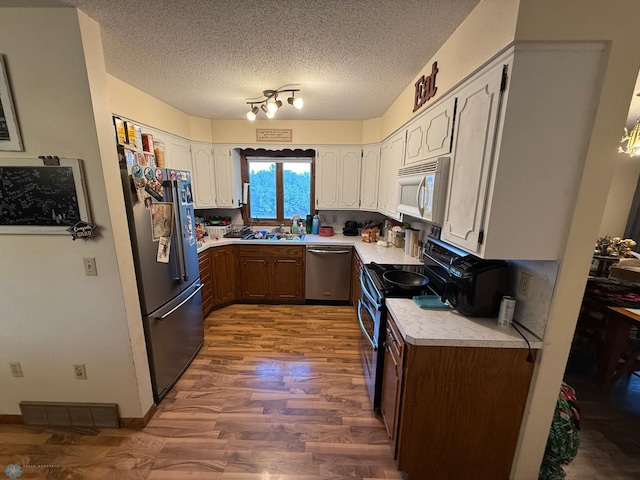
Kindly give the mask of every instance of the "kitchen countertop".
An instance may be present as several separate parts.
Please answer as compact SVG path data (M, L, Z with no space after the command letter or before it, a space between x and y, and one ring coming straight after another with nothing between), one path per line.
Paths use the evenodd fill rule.
M354 246L356 250L365 264L373 262L384 264L384 263L399 264L422 264L422 261L410 256L404 254L404 249L393 247L382 247L377 245L377 243L368 243L362 242L360 236L345 236L342 234L337 234L329 237L307 234L303 240L274 241L264 240L244 240L236 238L221 238L218 240L207 240L198 249L198 253L213 247L228 245L264 245L293 246L300 245L304 246L311 245L347 245Z
M526 343L513 327L501 327L497 325L497 318L466 317L453 310L427 310L419 308L412 299L390 298L385 300L387 307L396 322L405 341L413 345L512 348L527 348ZM244 240L236 238L221 238L217 240L207 240L198 249L198 253L214 247L228 245L271 245L278 246L337 245L349 245L354 247L365 264L373 262L396 264L423 264L420 260L404 254L404 249L393 247L381 247L374 243L363 243L360 236L347 236L337 234L330 237L315 235L306 235L304 240L276 241L256 240ZM532 349L541 349L544 343L519 326L521 332L527 336Z
M423 346L449 346L472 347L507 348L527 348L527 344L513 327L502 327L497 324L497 318L465 317L453 309L443 310L428 310L419 308L412 299L390 298L385 300L388 310L396 322L401 334L407 343ZM518 326L519 330L527 337L532 349L541 349L544 343L532 335L522 327Z

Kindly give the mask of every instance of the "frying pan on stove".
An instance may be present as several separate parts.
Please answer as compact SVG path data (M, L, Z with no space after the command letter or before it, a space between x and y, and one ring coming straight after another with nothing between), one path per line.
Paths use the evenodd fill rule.
M429 281L427 277L421 274L413 272L401 270L391 270L383 273L383 279L387 282L395 287L408 292L413 292L417 293L422 291L427 285Z

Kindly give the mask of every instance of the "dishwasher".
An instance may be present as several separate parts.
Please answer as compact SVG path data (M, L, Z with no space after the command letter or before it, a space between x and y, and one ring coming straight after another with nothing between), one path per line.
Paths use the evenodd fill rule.
M305 300L348 301L350 297L352 246L314 246L308 245L306 249Z

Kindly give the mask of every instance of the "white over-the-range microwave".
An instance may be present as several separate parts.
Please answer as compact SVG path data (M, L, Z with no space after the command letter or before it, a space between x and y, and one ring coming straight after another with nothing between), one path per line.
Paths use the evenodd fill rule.
M441 225L444 219L447 185L450 157L441 157L436 160L402 168L398 170L399 198L398 212Z

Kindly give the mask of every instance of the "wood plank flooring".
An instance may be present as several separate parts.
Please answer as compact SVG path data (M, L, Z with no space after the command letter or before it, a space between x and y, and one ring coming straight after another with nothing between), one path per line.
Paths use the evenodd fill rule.
M213 480L259 480L402 479L392 458L384 426L371 410L359 355L359 330L352 307L234 305L211 313L205 321L205 344L196 359L163 401L147 426L142 430L108 429L92 431L0 425L0 466L2 470L9 464L21 465L22 475L18 478L151 480L172 479Z
M580 446L576 458L564 468L567 475L567 480L640 480L640 378L633 376L621 379L612 389L603 389L596 381L596 367L595 350L578 341L574 341L565 374L565 381L575 389L581 414Z

